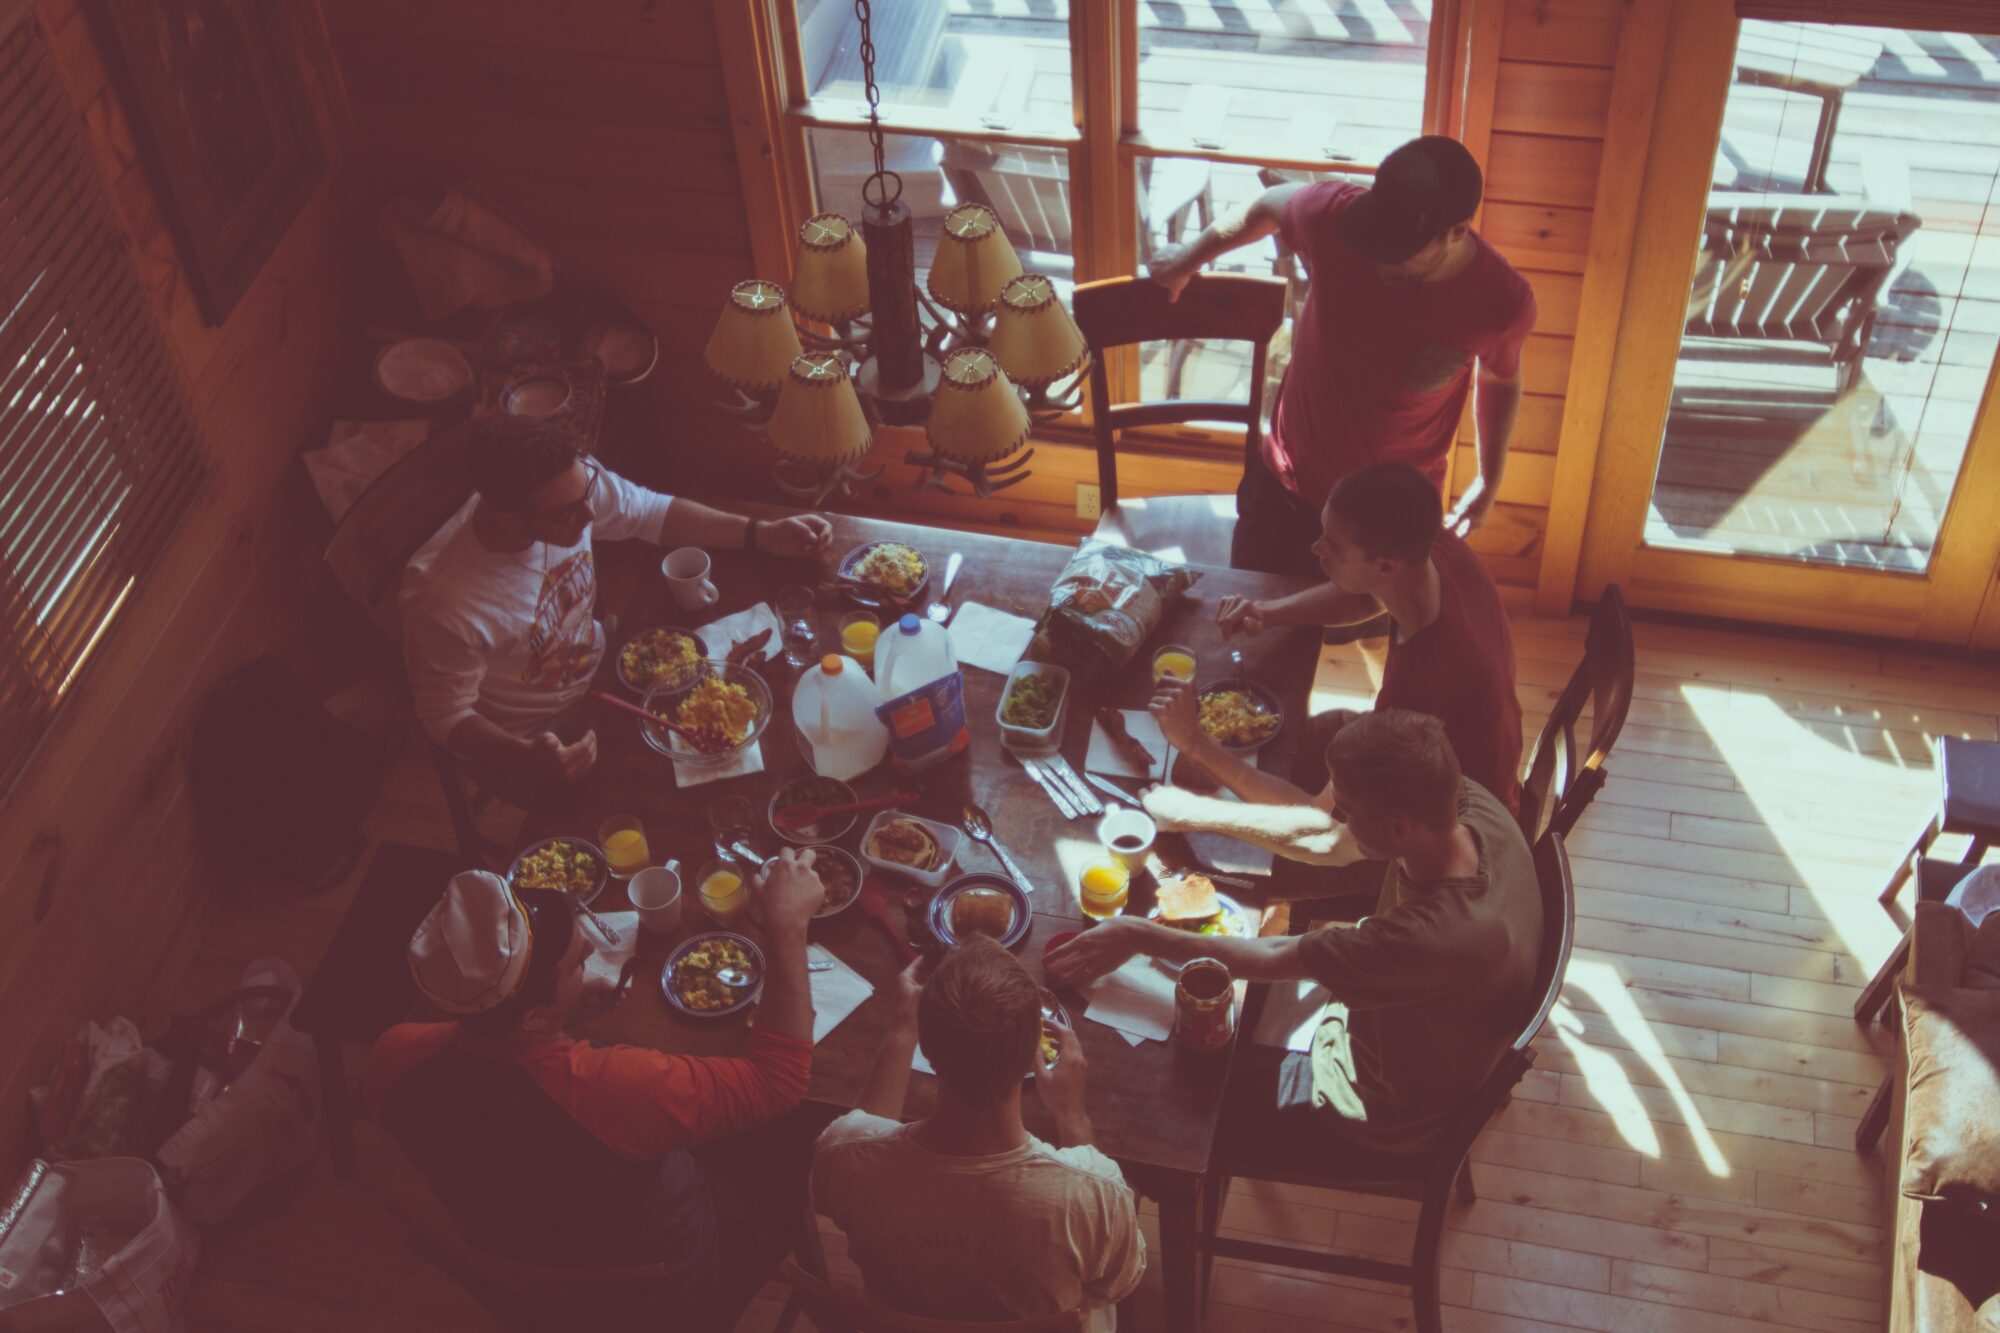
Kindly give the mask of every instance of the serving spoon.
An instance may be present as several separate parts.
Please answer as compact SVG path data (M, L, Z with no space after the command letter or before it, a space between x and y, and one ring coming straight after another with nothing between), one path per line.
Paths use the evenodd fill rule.
M944 576L937 600L926 609L925 614L928 619L941 625L946 624L951 618L953 609L948 599L963 562L962 554L954 551L948 559Z
M794 832L819 822L831 816L888 807L918 799L918 793L900 792L885 796L870 798L833 806L824 806L809 802L797 802L780 807L772 816L771 821L774 827L785 832Z
M1032 900L1033 890L1027 878L1003 846L996 840L989 815L982 807L974 803L967 803L963 808L961 825L967 834L984 845L996 855L1009 877L1022 892Z

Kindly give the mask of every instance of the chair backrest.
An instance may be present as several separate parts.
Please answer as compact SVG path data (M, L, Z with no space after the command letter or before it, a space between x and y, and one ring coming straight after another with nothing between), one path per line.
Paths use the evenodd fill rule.
M410 559L473 494L466 463L469 429L458 424L439 431L384 470L353 503L336 528L323 556L340 589L393 639L400 633L395 610L395 593L401 572Z
M1523 833L1533 843L1552 830L1567 837L1606 779L1604 764L1626 722L1634 687L1635 655L1630 618L1618 584L1605 587L1592 614L1583 657L1554 705L1528 759L1521 787L1519 818ZM1587 747L1579 760L1577 730L1585 703L1591 706L1592 719Z
M1562 991L1573 943L1575 916L1574 884L1562 835L1552 831L1536 842L1532 848L1542 906L1542 937L1534 991L1534 1005L1510 1046L1441 1134L1430 1153L1427 1171L1447 1185L1454 1180L1473 1142L1534 1062L1533 1045Z
M1067 256L1074 253L1066 150L1008 143L986 143L948 140L939 167L960 202L982 203L994 210L1016 248Z
M1686 332L1697 336L1812 341L1840 345L1872 310L1883 282L1894 266L1900 245L1920 224L1913 213L1872 206L1860 200L1804 195L1779 197L1747 196L1756 202L1712 201L1704 226L1703 248L1721 265L1717 281L1691 307Z
M856 1292L839 1289L800 1268L796 1263L788 1259L780 1269L780 1277L792 1285L798 1304L822 1333L1045 1333L1079 1333L1086 1327L1083 1311L1069 1311L1053 1315L998 1322L980 1322L911 1315L892 1311Z
M1147 278L1116 278L1078 285L1073 296L1073 314L1093 354L1090 376L1094 433L1099 462L1101 507L1107 509L1117 502L1116 438L1122 430L1195 421L1242 422L1246 429L1246 457L1260 445L1267 345L1284 320L1286 285L1277 279L1221 274L1197 274L1173 301L1164 289ZM1104 354L1109 349L1150 341L1198 340L1251 342L1253 351L1247 402L1177 399L1148 403L1115 404L1111 401Z

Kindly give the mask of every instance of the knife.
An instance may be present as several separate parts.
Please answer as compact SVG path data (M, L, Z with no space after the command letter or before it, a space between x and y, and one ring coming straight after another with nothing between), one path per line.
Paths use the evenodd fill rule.
M1066 818L1072 820L1078 817L1080 812L1071 799L1059 787L1052 778L1041 769L1037 761L1023 758L1021 762L1022 768L1043 790Z
M1058 754L1044 761L1046 770L1064 787L1082 814L1089 815L1102 815L1103 805L1080 780L1066 758Z
M1138 803L1138 798L1097 774L1086 771L1082 775L1086 781L1123 803Z

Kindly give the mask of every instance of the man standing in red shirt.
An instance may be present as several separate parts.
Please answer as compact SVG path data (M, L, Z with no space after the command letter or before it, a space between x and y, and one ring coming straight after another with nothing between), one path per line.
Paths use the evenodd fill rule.
M1381 163L1371 189L1341 181L1278 185L1181 246L1167 248L1150 268L1150 276L1176 297L1202 266L1229 251L1278 234L1306 263L1312 284L1293 328L1291 357L1260 452L1245 462L1232 555L1236 567L1309 577L1318 572L1309 548L1319 535L1319 510L1335 480L1368 463L1398 461L1417 467L1442 494L1453 442L1478 363L1475 420L1479 472L1446 519L1447 529L1461 537L1481 525L1497 495L1522 390L1521 353L1537 312L1529 284L1469 224L1483 193L1480 169L1464 146L1446 136L1425 136L1398 147Z

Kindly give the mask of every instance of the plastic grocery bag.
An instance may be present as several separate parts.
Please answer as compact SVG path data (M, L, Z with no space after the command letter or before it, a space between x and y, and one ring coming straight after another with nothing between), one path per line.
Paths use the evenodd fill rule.
M67 1045L51 1083L30 1093L38 1109L38 1123L48 1155L55 1159L144 1155L154 1145L150 1130L158 1098L169 1076L167 1059L144 1045L135 1024L122 1016L105 1025L87 1021Z
M1087 679L1104 676L1128 663L1159 622L1164 599L1186 591L1200 578L1199 572L1140 551L1089 540L1070 559L1052 587L1049 605L1037 624L1037 636L1048 659Z
M117 1333L178 1333L198 1250L196 1229L173 1207L153 1166L139 1159L112 1157L53 1163L36 1160L0 1202L0 1309L9 1309L60 1292L83 1292Z
M228 1060L231 1052L255 1051L248 1063L159 1147L156 1157L172 1193L189 1218L206 1227L224 1221L255 1191L305 1168L317 1153L321 1108L317 1055L310 1039L292 1028L287 1018L302 989L297 973L282 960L258 960L245 971L241 990L200 1016L208 1031L207 1058ZM277 1004L261 1010L246 999L278 996Z

